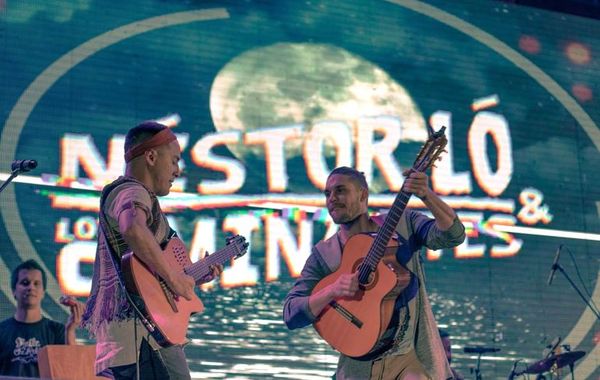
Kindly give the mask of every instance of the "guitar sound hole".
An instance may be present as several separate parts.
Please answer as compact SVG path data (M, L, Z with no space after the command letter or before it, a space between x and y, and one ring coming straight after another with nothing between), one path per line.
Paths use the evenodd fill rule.
M179 265L185 265L187 261L185 256L186 254L185 249L184 249L181 247L176 247L173 249L173 253Z
M377 283L379 279L379 273L376 271L375 271L370 274L368 282L364 285L366 289L367 290L368 290L374 287Z
M376 269L375 271L370 274L367 283L363 285L364 289L368 290L374 287L377 283L379 279L379 274ZM359 266L362 264L363 260L364 259L360 259L355 262L352 267L352 273L354 273L359 270Z

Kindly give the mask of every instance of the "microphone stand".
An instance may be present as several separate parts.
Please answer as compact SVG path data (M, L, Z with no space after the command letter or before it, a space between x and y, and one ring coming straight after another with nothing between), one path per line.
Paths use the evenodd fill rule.
M9 177L0 187L0 194L10 182L21 173L21 171L17 169L17 170L12 171L10 176Z
M575 379L574 374L574 365L575 364L571 363L569 365L571 375L571 379L573 380Z
M481 351L478 355L477 360L476 367L474 371L475 373L475 380L482 380L482 378L480 368L480 362L482 354Z
M558 262L556 265L555 263L555 268L557 269L563 274L570 284L576 291L582 299L586 305L591 310L598 320L600 320L600 314L595 310L587 299L578 288L571 279L566 272Z
M511 372L508 377L508 380L513 380L516 376L520 376L523 372L520 373L516 371L516 368L521 359L519 359L515 361L511 370Z
M574 363L572 362L570 363L569 364L569 368L571 375L571 379L573 380L575 379L574 374ZM571 352L570 345L566 344L568 345L562 345L566 352Z

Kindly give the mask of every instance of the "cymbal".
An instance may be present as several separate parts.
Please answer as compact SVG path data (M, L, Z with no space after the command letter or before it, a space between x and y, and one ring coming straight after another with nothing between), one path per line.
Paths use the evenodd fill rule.
M533 374L537 374L546 372L551 368L554 363L554 361L552 357L551 358L545 359L540 360L528 366L523 372L524 373Z
M573 363L585 355L585 351L571 351L555 355L553 355L545 359L540 360L534 363L527 367L523 373L536 374L546 372L552 368L555 363L557 368L561 368L565 366Z
M573 363L585 355L585 351L571 351L569 352L565 352L555 356L556 358L557 367L560 368Z

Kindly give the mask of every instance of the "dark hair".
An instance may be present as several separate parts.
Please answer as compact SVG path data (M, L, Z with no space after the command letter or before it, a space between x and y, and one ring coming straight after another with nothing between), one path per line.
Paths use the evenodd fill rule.
M441 338L449 338L450 336L448 332L440 328L438 328L439 334Z
M359 185L359 187L364 188L368 190L368 185L364 173L352 168L344 166L335 168L329 175L328 179L333 175L344 175L350 177L355 183Z
M145 121L130 129L127 134L125 140L124 148L125 152L126 152L134 146L150 138L158 133L168 127L155 121Z
M11 274L11 278L12 290L15 291L18 280L19 272L22 270L39 270L42 275L42 280L44 289L46 289L47 280L45 272L39 264L34 259L30 259L20 264L13 270Z

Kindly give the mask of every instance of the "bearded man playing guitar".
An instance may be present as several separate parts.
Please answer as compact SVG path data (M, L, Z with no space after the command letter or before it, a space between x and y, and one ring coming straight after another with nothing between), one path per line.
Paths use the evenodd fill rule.
M191 300L195 297L194 288L197 283L210 281L222 271L222 265L212 265L206 276L199 281L168 262L160 244L168 241L174 235L156 197L167 195L174 181L179 175L180 147L174 133L166 126L149 120L129 130L125 140L125 152L126 170L125 175L103 188L100 204L98 242L91 293L82 322L97 339L95 368L98 375L114 379L190 379L190 373L181 343L163 346L163 342L157 340L155 335L148 332L157 330L138 310L144 306L122 286L124 269L120 262L127 253L151 270L151 278L161 278L160 285L168 294L171 304L176 312L180 301Z
M448 379L452 377L427 296L419 252L423 246L434 249L455 247L465 240L464 227L453 210L429 188L428 176L424 172L406 171L402 190L407 193L406 204L411 194L417 195L435 218L430 218L419 212L408 209L400 211L391 229L389 243L384 245L383 267L373 272L361 282L360 259L349 270L335 276L345 264L344 258L349 255L358 235L367 237L369 241L382 230L385 215L372 217L368 213L368 186L363 173L347 167L338 167L329 174L324 193L329 214L340 230L330 238L315 245L297 281L285 299L283 314L288 328L293 329L313 324L321 336L341 353L335 379ZM382 304L391 299L389 310L381 312L379 306L365 312L363 316L358 315L363 305L352 311L352 302L365 302L374 283L381 280L387 272L393 273L393 289L383 297ZM365 353L359 350L365 339L356 338L369 323L369 317L381 314L388 314L381 326L375 321L377 334L372 348ZM327 330L340 329L341 340L336 336L326 338ZM331 322L327 322L326 314L332 315Z

